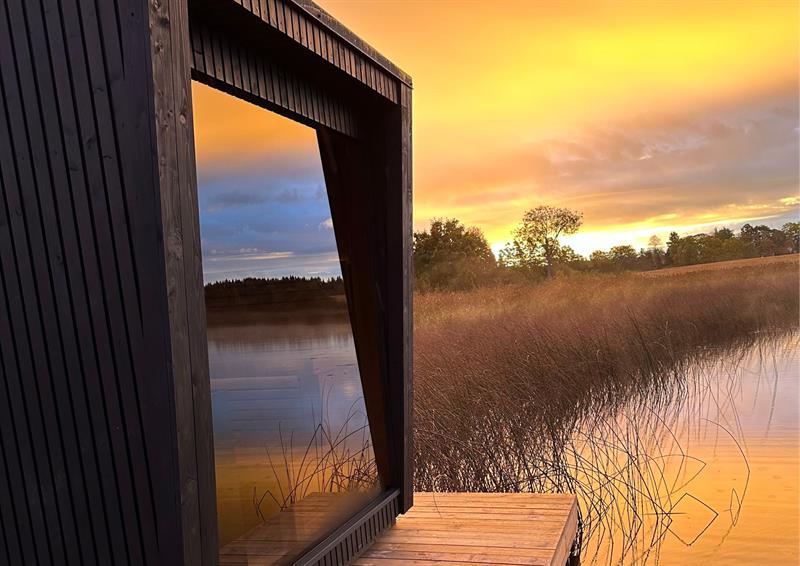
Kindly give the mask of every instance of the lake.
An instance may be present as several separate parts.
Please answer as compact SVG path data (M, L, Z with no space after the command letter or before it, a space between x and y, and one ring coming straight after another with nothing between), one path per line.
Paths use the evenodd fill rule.
M582 432L606 439L608 450L581 454L604 472L602 486L593 473L594 493L580 495L585 509L591 499L605 501L604 524L590 533L585 563L688 565L729 564L798 564L798 507L800 372L800 336L794 335L778 340L770 340L691 367L668 402L626 407L610 422L597 423L597 429ZM280 508L274 501L281 498L314 436L315 423L322 423L346 437L349 453L359 453L369 442L352 335L346 317L295 319L287 318L208 326L221 542L229 542ZM578 437L572 446L576 451L587 450ZM306 492L314 492L321 486L308 484Z
M626 408L611 422L600 426L600 435L608 439L606 451L594 460L606 474L600 491L581 497L585 509L589 500L604 500L615 525L598 529L590 538L584 563L687 565L730 564L797 564L800 527L798 477L800 473L798 411L800 407L800 336L794 335L782 339L770 340L691 367L680 390L667 403L650 406L639 404ZM617 448L635 444L630 455Z

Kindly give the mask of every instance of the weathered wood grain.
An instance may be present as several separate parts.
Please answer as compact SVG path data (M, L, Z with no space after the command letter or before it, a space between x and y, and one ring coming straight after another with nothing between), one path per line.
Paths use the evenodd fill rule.
M186 564L212 564L216 563L217 541L216 497L205 313L201 258L191 95L191 54L186 0L166 0L150 3L151 42L156 126L156 143L166 279L166 293L169 298L168 320L172 362L170 375L174 392L178 445L177 460L180 477L181 524L184 560ZM230 81L232 76L228 46L223 44L218 52L223 60L216 65Z
M244 43L237 38L235 32L220 30L209 25L202 17L198 16L191 20L191 61L193 78L210 86L223 90L248 101L313 127L321 125L351 136L358 136L354 107L343 97L335 93L325 81L295 65L290 64L275 56L275 49L271 47L258 48L251 42ZM260 74L263 79L251 80Z
M71 0L7 1L0 10L0 281L0 397L2 470L0 482L1 564L173 564L180 561L179 537L171 390L167 379L152 379L167 374L166 298L154 153L150 144L154 125L148 18L145 3L132 0L96 3Z

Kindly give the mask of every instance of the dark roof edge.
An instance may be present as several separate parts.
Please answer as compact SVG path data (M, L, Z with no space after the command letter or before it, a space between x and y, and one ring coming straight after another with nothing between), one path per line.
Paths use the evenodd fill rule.
M333 33L370 59L408 86L412 88L412 80L410 76L358 36L312 0L292 0L292 2L309 15L316 19Z

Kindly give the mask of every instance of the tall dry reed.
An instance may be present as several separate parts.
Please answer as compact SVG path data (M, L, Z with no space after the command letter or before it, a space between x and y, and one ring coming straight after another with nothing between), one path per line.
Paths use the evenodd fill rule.
M798 265L794 262L724 271L692 271L673 277L646 278L638 274L574 277L530 287L504 287L467 292L420 295L415 299L415 411L416 489L439 491L568 491L580 493L583 538L613 540L619 547L615 556L648 555L669 526L669 499L660 488L669 481L658 458L677 449L658 408L678 404L689 386L686 377L691 367L798 328ZM664 519L653 527L645 530L644 514Z

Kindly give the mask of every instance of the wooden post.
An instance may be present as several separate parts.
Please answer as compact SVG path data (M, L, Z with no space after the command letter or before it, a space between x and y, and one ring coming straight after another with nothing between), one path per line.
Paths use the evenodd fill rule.
M160 188L172 363L172 379L178 440L178 458L184 561L186 565L210 565L218 562L218 545L215 477L206 327L201 258L191 95L191 60L186 0L163 0L150 3L151 47L158 164L158 180Z
M326 128L318 128L318 137L320 153L342 271L362 386L378 472L381 480L391 486L393 469L389 423L388 390L385 378L386 335L380 285L383 230L382 207L383 197L371 181L369 145Z
M350 311L363 388L379 473L388 487L400 489L400 509L403 513L413 505L412 359L412 264L411 88L400 83L401 105L376 106L366 115L363 139L357 140L324 128L318 128L320 150Z

